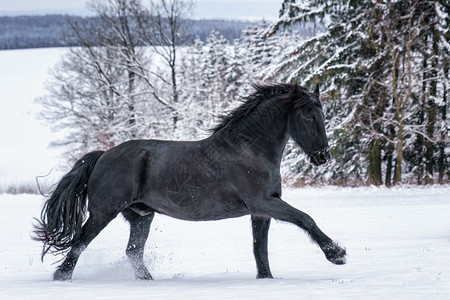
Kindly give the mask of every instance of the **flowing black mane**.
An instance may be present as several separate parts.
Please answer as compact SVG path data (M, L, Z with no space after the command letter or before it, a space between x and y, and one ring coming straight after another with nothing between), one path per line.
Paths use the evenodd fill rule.
M252 112L262 103L278 96L288 96L282 98L285 100L292 100L292 98L296 98L294 109L297 110L301 109L306 106L315 105L321 107L320 101L315 101L310 97L305 97L302 95L309 95L309 91L306 89L295 84L283 83L279 83L275 84L253 84L255 92L246 97L243 98L243 103L226 115L221 116L221 122L212 129L212 132L215 133L223 129L232 126L230 125L246 116Z
M229 127L233 123L238 120L246 116L250 113L260 104L266 100L272 98L276 95L284 95L288 93L294 89L296 85L283 83L284 84L253 84L253 88L255 89L255 92L246 97L243 98L243 103L229 113L225 115L221 116L221 121L217 126L213 128L212 132L215 133L219 131L224 128Z

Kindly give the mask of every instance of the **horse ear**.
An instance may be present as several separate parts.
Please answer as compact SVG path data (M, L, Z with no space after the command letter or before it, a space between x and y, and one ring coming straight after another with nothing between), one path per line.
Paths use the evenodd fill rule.
M294 92L297 97L300 97L301 95L301 91L297 83L296 83L294 87Z
M314 92L318 97L320 94L319 88L319 84L317 84L315 89Z

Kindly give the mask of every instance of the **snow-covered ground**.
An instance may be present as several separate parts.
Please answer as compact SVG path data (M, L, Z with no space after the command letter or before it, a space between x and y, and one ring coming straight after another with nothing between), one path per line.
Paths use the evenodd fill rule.
M171 299L175 298L194 299L255 299L306 299L310 298L321 299L351 298L358 299L424 299L450 299L450 186L435 186L430 188L396 188L392 189L362 188L314 188L287 190L284 197L288 202L311 215L327 234L347 248L348 264L344 266L332 265L302 231L290 224L273 221L269 238L270 263L275 280L255 280L256 270L251 248L252 242L249 217L213 222L186 222L158 215L154 220L146 250L145 260L155 280L150 282L136 281L124 253L128 237L128 226L120 217L113 221L88 248L81 257L71 282L52 282L51 277L59 257L46 257L43 264L40 260L41 245L30 239L33 217L38 217L43 200L41 196L19 195L0 195L0 299L80 299ZM60 150L48 150L47 145L55 136L34 117L39 108L32 100L46 93L43 84L47 76L47 69L58 61L65 49L35 49L30 50L0 51L0 104L0 184L13 181L34 181L34 176L46 173L57 164L57 156Z
M0 155L0 185L14 183L34 183L35 176L46 174L58 164L58 156L62 152L61 149L48 149L50 142L55 140L56 135L42 122L37 119L37 114L41 109L40 105L34 103L34 99L47 94L43 82L48 79L48 70L56 64L67 50L58 48L50 49L35 49L4 51L0 51Z
M39 216L42 200L40 196L20 195L0 195L0 299L220 299L425 299L450 299L450 185L425 188L400 187L391 189L381 188L310 188L285 190L284 199L313 217L325 233L347 248L348 265L337 266L328 262L320 251L301 230L290 224L273 221L269 236L269 257L275 280L255 280L256 269L251 250L251 233L249 217L211 222L186 222L159 215L155 217L146 247L145 261L155 280L150 282L134 280L133 273L124 253L128 235L128 226L119 216L94 240L81 257L72 280L67 282L52 282L51 277L58 257L46 257L43 264L40 260L41 245L31 240L32 218Z

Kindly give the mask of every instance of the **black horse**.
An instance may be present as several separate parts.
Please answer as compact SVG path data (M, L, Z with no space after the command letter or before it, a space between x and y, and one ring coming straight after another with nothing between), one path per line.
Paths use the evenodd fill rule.
M326 163L330 156L324 125L324 117L319 99L318 86L313 93L297 85L285 84L255 85L256 91L245 99L244 103L222 119L211 136L203 140L193 142L150 140L134 140L123 143L105 152L99 151L88 153L77 162L71 171L63 177L43 208L40 222L36 225L34 238L44 243L42 257L48 252L66 254L65 259L54 274L54 280L65 280L70 279L80 254L108 223L120 213L130 222L130 236L126 251L138 279L153 279L143 261L144 247L155 212L177 218L190 221L214 220L251 215L253 235L253 249L257 267L257 278L272 278L267 253L268 232L271 218L293 223L306 231L323 252L328 260L335 264L344 264L346 252L322 232L310 216L284 202L281 198L280 162L288 138L292 137L309 156L313 164L318 165ZM90 215L85 222L86 209Z

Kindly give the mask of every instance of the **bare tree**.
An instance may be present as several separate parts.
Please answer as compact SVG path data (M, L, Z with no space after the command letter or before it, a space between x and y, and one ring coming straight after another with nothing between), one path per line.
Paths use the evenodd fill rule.
M65 137L54 144L64 146L67 150L67 157L71 160L77 159L81 153L96 149L107 149L125 140L148 137L160 128L168 128L167 124L163 124L165 113L172 114L172 108L158 96L149 72L150 57L141 44L141 37L136 29L136 21L131 13L129 0L97 0L89 3L89 7L97 13L98 20L87 19L83 22L69 21L71 31L67 33L67 37L78 41L83 47L70 48L69 52L52 71L52 79L47 82L49 94L37 100L45 107L41 114L42 118L50 122L55 129L64 129ZM135 4L139 2L132 0Z
M167 65L170 71L169 80L159 72L154 73L160 80L170 86L172 96L170 100L176 105L179 100L179 89L177 84L178 60L178 56L177 52L178 46L186 42L189 23L188 18L192 12L193 4L190 0L151 0L149 8L145 8L138 5L136 1L133 1L132 9L142 41L146 45L151 46ZM173 119L175 127L179 117L175 109Z

